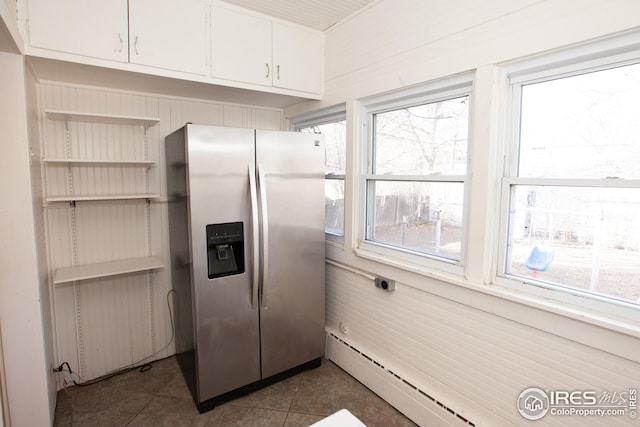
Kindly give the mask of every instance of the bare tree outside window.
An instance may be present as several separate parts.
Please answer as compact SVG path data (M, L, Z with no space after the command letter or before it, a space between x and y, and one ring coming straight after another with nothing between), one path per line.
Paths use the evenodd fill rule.
M469 108L469 95L373 114L373 129L371 177L367 183L368 206L367 239L389 245L459 261L461 256L464 180L467 170L467 159Z

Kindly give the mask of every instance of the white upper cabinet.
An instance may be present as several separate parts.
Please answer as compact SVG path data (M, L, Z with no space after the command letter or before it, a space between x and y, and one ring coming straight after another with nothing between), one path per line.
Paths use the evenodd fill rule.
M272 68L271 63L271 21L264 18L225 8L214 6L211 9L211 22L212 76L218 78L262 85L271 85Z
M317 94L322 93L323 65L323 36L321 32L274 20L262 15L239 9L222 7L214 5L211 10L211 40L212 77Z
M319 99L323 93L324 36L321 32L248 10L213 0L24 0L28 6L28 45L24 47L27 55L134 72L246 89Z
M203 0L183 0L179 2L167 0L41 0L29 0L29 40L32 47L41 48L101 59L124 62L203 75L207 74L206 57L206 37L207 33L206 10Z
M323 56L324 48L323 35L319 32L285 24L274 22L272 27L273 57L274 70L273 77L273 86L321 94L323 85Z
M203 0L129 0L129 59L131 63L203 75L207 74L206 53L206 9Z
M106 0L86 0L82 1L72 0L29 0L29 41L31 46L46 49L77 54L91 57L123 62L128 61L128 41L127 2L123 0L112 1Z

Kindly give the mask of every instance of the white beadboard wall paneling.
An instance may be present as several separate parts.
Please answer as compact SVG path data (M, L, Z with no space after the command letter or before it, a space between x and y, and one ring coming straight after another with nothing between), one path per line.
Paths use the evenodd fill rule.
M278 130L282 129L283 121L283 114L281 109L277 109L262 107L255 107L238 104L238 105L209 102L201 102L190 100L171 100L171 131L175 130L183 126L188 122L201 125L216 125L220 126L254 128L273 130Z
M152 353L148 311L148 290L144 278L146 274L137 275L133 274L105 280L90 280L77 287L79 301L78 326L83 348L80 374L86 379L94 378L108 372L133 364Z
M381 1L342 25L338 25L325 33L326 69L325 96L320 105L332 105L350 99L356 99L474 69L479 66L500 63L632 29L638 27L637 17L640 13L640 3L634 0L516 0L493 0L486 2L471 2L460 0L448 2L426 2L417 0ZM305 103L291 107L298 114L306 111L306 106L317 103Z
M73 370L88 380L129 365L155 353L170 340L172 334L166 303L167 283L161 271L121 275L52 286L57 364L68 361ZM43 112L51 110L130 117L159 117L159 98L151 96L54 84L40 84L43 155L45 159L76 159L100 161L158 161L161 141L159 125L125 122L95 123L91 121L51 120ZM162 205L133 200L118 200L106 202L77 202L75 207L64 204L46 205L50 276L59 268L163 254L164 230L151 222L161 216ZM78 164L46 163L43 167L47 195L112 195L157 193L160 189L160 172L158 167L138 164L84 163ZM174 350L170 347L156 354L156 358L169 355Z
M167 311L164 280L161 273L149 272L57 285L53 288L57 296L55 308L60 363L67 360L85 379L94 378L118 367L127 366L157 351L167 343L171 335ZM158 254L159 247L149 246L147 209L154 220L161 216L161 204L146 205L145 201L111 204L97 203L78 203L75 208L64 207L48 208L48 225L50 242L55 246L50 255L51 270L74 265L82 265ZM115 319L128 319L132 316L127 312L117 312L120 306L114 302L125 300L135 305L137 316L144 316L144 321L137 317L129 323L114 322L109 316ZM101 336L100 331L111 332L126 341L117 344L124 353L118 357L112 357L104 345L113 345L114 339ZM145 343L144 350L126 347L127 340ZM93 355L107 353L106 360L95 361ZM152 235L163 236L160 226L153 224L155 231ZM71 219L75 214L75 229ZM105 301L106 306L100 306L100 301ZM156 327L152 319L160 324Z
M171 117L170 121L171 125L170 133L180 128L189 122L190 123L201 125L224 125L224 105L210 102L201 102L185 100L171 100L170 103L171 110L170 111Z
M158 117L169 119L161 120L157 126L160 134L158 140L158 164L156 169L158 174L160 201L167 201L166 177L165 142L165 137L182 126L175 124L172 115L172 108L173 100L164 98L159 99L159 107ZM169 260L168 253L166 260ZM163 242L163 247L165 247Z
M327 63L326 76L328 81L342 75L354 72L385 60L436 42L507 15L541 2L538 0L494 0L481 3L456 0L445 2L428 2L417 0L402 0L398 1L384 1L356 16L345 25L338 25L327 31L327 57L332 60ZM339 39L350 41L347 43L335 43Z
M240 106L226 105L224 108L224 126L236 127L253 128L267 130L280 130L284 129L283 116L282 110L262 108L248 108L245 106Z
M164 157L164 137L187 123L281 129L283 124L282 109L122 91L50 82L38 84L40 103L38 114L42 138L42 159L79 159L117 161L151 160L158 163L150 167L139 164L45 162L42 167L44 195L57 195L154 193L161 196L148 202L143 200L78 201L73 205L66 203L45 203L44 214L47 232L48 273L51 278L58 268L150 256L159 258L168 263L168 223ZM169 305L173 310L169 270L161 269L148 272L126 274L54 285L50 279L55 349L54 365L67 361L85 382L144 359L155 360L175 353ZM46 110L67 111L115 116L159 118L159 122L149 126L130 124L53 120L46 117ZM63 387L62 376L58 376L58 388Z
M336 333L329 331L326 348L326 357L345 369L349 373L419 425L424 427L437 426L470 426L479 425L476 420L469 420L462 414L457 413L443 403L401 377L396 373L372 358L364 352L338 337Z
M79 356L76 341L76 318L74 306L74 288L71 283L64 286L51 287L52 299L52 308L54 331L55 353L55 360L56 366L65 361L75 368L79 368ZM49 274L51 282L56 269L72 266L74 262L72 246L73 236L69 218L71 212L65 205L60 204L53 207L48 207L45 211L47 234L47 250L49 266ZM59 377L58 388L63 386L62 379Z
M54 120L43 117L45 141L45 159L77 159L86 160L127 161L157 159L159 147L157 143L148 143L158 139L158 131L156 126L132 125L128 124L96 123L70 120L66 121ZM136 165L82 164L75 164L71 166L64 164L48 164L45 170L48 196L55 196L95 194L104 195L145 193L159 190L149 183L158 183L157 170ZM44 109L88 113L108 114L146 117L157 117L157 101L150 100L143 96L110 95L102 91L74 88L61 93L64 88L57 86L44 86L43 97ZM153 175L155 179L148 179L148 174Z
M78 86L50 83L41 83L43 105L42 110L73 111L85 113L139 117L158 117L158 97L143 94L120 91L110 91L106 89L100 89L83 86Z
M147 286L154 286L152 303L150 312L151 326L154 332L152 336L152 348L155 355L152 359L158 359L170 356L175 353L174 340L173 342L174 333L172 321L176 316L173 304L174 298L171 293L171 282L170 269L166 268L154 272L153 276L149 276ZM167 203L159 202L156 209L151 209L151 236L160 236L152 239L151 253L163 260L163 265L168 266L171 261L169 255L169 237L168 208ZM171 310L172 319L169 315Z
M146 202L126 202L114 204L98 202L94 204L86 203L79 203L75 209L76 217L78 264L82 265L128 258L134 258L148 255L147 251Z
M327 266L327 328L341 339L414 386L440 401L452 410L478 425L520 425L523 421L516 409L517 396L523 389L534 386L554 390L600 390L620 393L637 386L640 381L640 372L632 361L558 337L402 284L396 282L396 291L389 293L377 289L370 280L335 266ZM545 417L545 425L582 425L582 418ZM608 417L602 420L589 419L596 425L633 425L629 417ZM393 387L391 376L387 382L379 383L377 392L384 396L386 387ZM348 334L339 333L341 323L349 328ZM343 367L358 366L355 361L345 363ZM359 379L367 384L368 377L363 373ZM349 357L363 357L352 351ZM408 406L407 413L415 412L415 408Z

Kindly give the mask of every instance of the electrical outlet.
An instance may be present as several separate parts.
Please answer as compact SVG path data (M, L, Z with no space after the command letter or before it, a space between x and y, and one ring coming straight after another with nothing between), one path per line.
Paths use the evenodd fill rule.
M347 334L349 333L349 327L341 322L339 325L340 332L346 335Z
M375 280L375 286L382 289L387 291L390 292L395 290L395 281L386 278L380 277L376 277Z

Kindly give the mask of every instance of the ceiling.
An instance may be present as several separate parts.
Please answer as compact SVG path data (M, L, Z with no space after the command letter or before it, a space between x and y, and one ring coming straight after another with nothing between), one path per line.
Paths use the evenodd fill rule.
M227 3L231 4L302 25L308 27L321 31L325 30L378 0L223 0Z

